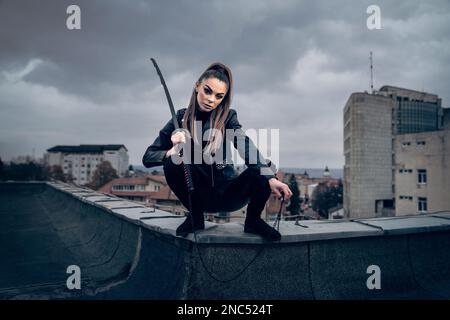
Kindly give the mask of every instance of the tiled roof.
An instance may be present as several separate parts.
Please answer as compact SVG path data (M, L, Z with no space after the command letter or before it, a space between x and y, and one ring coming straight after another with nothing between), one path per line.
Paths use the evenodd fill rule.
M161 190L157 192L152 192L150 196L153 199L158 200L156 199L163 200L178 200L178 199L169 186L164 186L166 187L161 188Z
M165 176L161 175L149 175L151 176L147 176L147 178L156 182L159 182L164 184L167 185L167 182Z
M83 145L74 146L64 145L60 145L47 149L47 152L52 152L75 153L103 153L103 151L112 150L120 150L118 149L123 148L127 151L128 151L125 145L121 144L99 145L85 145L81 144Z
M124 178L118 178L111 181L106 184L96 191L102 192L106 192L108 193L112 191L112 186L115 185L121 184L128 185L147 185L149 180L166 185L167 184L164 176L149 175L149 176L144 177ZM115 193L118 190L114 190Z

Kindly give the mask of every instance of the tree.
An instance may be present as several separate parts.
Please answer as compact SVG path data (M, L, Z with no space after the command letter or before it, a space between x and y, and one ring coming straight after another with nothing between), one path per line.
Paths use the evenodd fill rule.
M96 190L114 179L118 178L117 171L114 169L109 161L103 161L103 162L99 164L97 168L94 172L92 180L89 184L89 188L90 187Z
M3 178L1 179L8 180L22 181L33 180L47 180L47 172L46 167L40 164L32 162L25 163L21 163L17 164L18 163L11 162L9 165L4 167L3 171Z
M4 165L0 156L0 180L2 180L4 175Z
M72 183L73 183L74 179L74 178L71 172L70 172L66 174L65 175L65 182Z
M297 181L295 176L293 173L290 177L289 182L289 187L292 192L292 196L291 196L289 205L286 209L290 212L290 215L298 215L300 211L300 206L301 202L300 198L300 194Z
M58 165L54 165L49 168L49 172L48 174L50 179L58 180L64 182L66 182L66 176L63 171L62 167Z
M343 187L342 182L340 179L337 186L329 186L324 182L320 183L314 190L312 197L312 207L314 211L318 212L321 217L328 218L328 214L330 209L342 203L343 197Z

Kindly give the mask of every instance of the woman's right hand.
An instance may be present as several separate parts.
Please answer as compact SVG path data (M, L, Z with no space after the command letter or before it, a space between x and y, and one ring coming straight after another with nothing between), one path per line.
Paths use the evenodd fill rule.
M178 132L174 132L171 137L171 140L173 144L173 146L176 146L178 144L187 142L186 141L186 135L184 131L176 131Z
M167 153L167 157L171 156L171 155L179 153L180 149L181 151L182 144L186 143L186 132L182 130L178 130L180 131L174 131L174 132L171 137L171 139L173 146Z

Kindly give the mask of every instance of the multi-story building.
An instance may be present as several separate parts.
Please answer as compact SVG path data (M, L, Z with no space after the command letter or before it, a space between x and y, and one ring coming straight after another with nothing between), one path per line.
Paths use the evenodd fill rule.
M387 216L395 215L395 208L398 191L396 189L396 179L400 177L397 170L397 140L404 134L439 131L443 129L445 112L441 105L441 100L438 95L390 86L384 86L373 94L365 93L353 93L348 100L344 109L344 154L345 158L344 175L344 215L348 218L357 218Z
M450 128L444 130L429 132L397 135L395 144L396 164L395 176L396 190L396 215L400 216L405 215L430 213L442 211L450 210Z
M382 86L377 94L382 94L392 98L395 102L395 111L394 116L395 124L393 134L418 133L421 132L435 131L442 128L442 124L443 110L441 106L441 100L437 95L418 91L400 88L392 86Z
M184 214L186 211L181 202L169 187L163 175L148 175L140 177L122 178L112 180L96 191L112 194L118 197L142 203L148 206L153 206L165 211L177 214Z
M394 104L394 100L386 96L363 93L353 93L348 100L344 109L344 154L345 158L344 173L344 197L343 201L344 207L344 217L349 218L355 218L381 216L384 208L392 207L393 191L391 187L392 183L393 144L392 135Z
M56 165L61 167L64 173L65 174L72 177L74 183L81 185L89 183L92 179L94 173L99 164L104 161L109 161L119 176L124 176L128 170L129 162L128 149L123 145L80 145L78 146L56 146L48 149L45 157L45 161L48 166Z

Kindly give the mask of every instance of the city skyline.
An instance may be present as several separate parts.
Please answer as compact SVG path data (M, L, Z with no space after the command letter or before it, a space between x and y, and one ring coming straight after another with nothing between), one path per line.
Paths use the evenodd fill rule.
M450 5L447 1L424 3L419 1L377 2L381 10L381 30L369 30L366 25L368 1L349 3L345 1L305 3L290 2L276 3L246 2L212 2L197 8L181 2L176 4L157 1L140 1L134 6L114 1L108 3L80 1L82 30L67 30L65 26L67 2L27 3L26 7L10 0L0 3L0 38L4 48L0 54L0 157L4 160L34 152L37 157L54 145L103 144L117 143L126 145L129 150L131 164L141 164L141 157L170 116L162 88L149 60L152 55L158 60L169 87L176 109L186 106L195 80L207 65L218 60L230 66L236 81L234 107L244 128L280 128L280 167L342 168L344 163L342 139L342 110L350 93L370 90L369 52L373 51L375 88L392 85L438 94L444 107L448 107L450 76L442 67L450 63L449 45Z

